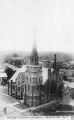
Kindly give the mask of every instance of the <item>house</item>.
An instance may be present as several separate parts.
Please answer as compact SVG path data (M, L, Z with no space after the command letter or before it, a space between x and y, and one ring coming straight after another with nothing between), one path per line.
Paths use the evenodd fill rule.
M5 72L1 72L0 75L0 84L5 85L7 82L7 74Z
M73 76L74 74L74 70L72 69L60 69L60 71L63 75L68 76Z
M74 99L74 82L64 81L64 84L69 87L70 93L70 98L73 99Z
M62 104L65 105L70 105L70 104L71 94L70 96L71 93L70 88L65 84L64 83L63 95L62 100Z
M3 66L1 64L0 67L0 84L5 85L7 82L7 75Z
M18 98L22 99L23 95L23 88L24 90L23 85L25 81L25 70L26 66L24 65L23 64L22 68L18 68L14 74L9 81L8 88L8 94L10 94L10 95L15 97Z
M51 64L52 66L51 61L52 60L43 60L43 66L47 68L51 68Z

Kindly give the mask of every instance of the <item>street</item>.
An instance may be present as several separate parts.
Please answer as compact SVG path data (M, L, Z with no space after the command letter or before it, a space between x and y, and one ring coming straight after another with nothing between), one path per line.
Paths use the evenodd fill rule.
M48 114L50 117L49 108L48 105L46 105L46 104L48 104L47 102L45 105L42 105L42 106L48 106L44 108L41 108L39 105L38 107L33 107L33 108L28 107L26 105L22 104L20 104L18 100L13 97L7 94L7 86L2 86L2 85L0 85L0 117L4 118L3 117L7 117L7 118L17 118L20 117L20 118L24 118L25 116L34 116L34 113L36 115L37 114L37 117L38 115L43 115L41 113L43 113L42 111L45 111L46 108L46 111L48 111ZM54 113L58 115L60 112L62 112L62 115L63 115L63 111L64 111L65 114L65 111L64 110L66 109L64 105L64 108L62 107L60 109L57 109L56 113ZM72 115L74 110L74 100L72 100L70 101L70 104L72 106ZM4 113L4 108L6 108L6 114ZM36 109L39 109L40 112L37 111ZM54 102L53 100L52 102ZM51 104L51 102L49 104ZM36 111L35 113L34 111ZM61 110L63 110L61 111ZM67 112L67 110L66 111ZM33 110L32 110L33 109ZM35 110L34 109L35 109ZM60 110L60 111L59 111ZM71 112L71 111L70 112ZM58 112L58 113L57 113Z
M0 117L5 117L5 116L10 118L13 117L11 118L17 117L21 117L19 118L24 117L21 113L22 113L22 110L18 109L19 108L13 107L18 104L19 104L18 100L8 95L7 94L7 87L5 86L0 85ZM4 107L6 107L6 116L4 113Z

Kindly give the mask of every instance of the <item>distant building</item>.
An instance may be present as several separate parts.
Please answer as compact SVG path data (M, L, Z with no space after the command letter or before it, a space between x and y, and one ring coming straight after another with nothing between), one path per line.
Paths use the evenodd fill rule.
M23 65L25 64L24 58L22 57L20 57L16 56L18 57L11 56L7 58L7 60L6 58L4 62L10 64L19 68Z
M67 85L70 91L70 98L73 99L74 99L74 82L64 81L64 85L65 83L66 87Z
M63 100L62 98L62 104L65 105L70 105L71 93L70 88L68 86L64 85L64 88L63 91L64 89L63 94L63 98L62 96Z
M43 60L43 66L47 68L51 68L52 62L51 64L51 60Z
M0 84L5 85L7 82L7 74L5 73L0 73Z
M63 78L64 76L64 80L70 81L73 82L74 80L74 70L72 69L60 69L60 73Z
M4 85L5 84L7 83L7 75L3 66L0 66L0 84Z
M74 74L74 69L60 69L60 72L67 76L73 76Z

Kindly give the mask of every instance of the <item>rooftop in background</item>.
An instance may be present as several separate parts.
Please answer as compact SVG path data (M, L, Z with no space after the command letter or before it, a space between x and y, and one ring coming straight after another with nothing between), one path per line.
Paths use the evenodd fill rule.
M64 81L63 82L64 84L70 88L74 88L74 82Z
M0 78L4 78L2 77L7 78L7 74L2 72L1 74L0 72Z
M23 57L14 57L10 56L9 58L13 59L14 60L23 60L25 58Z
M16 66L6 63L2 65L5 67L8 67L14 70L15 72L18 68Z

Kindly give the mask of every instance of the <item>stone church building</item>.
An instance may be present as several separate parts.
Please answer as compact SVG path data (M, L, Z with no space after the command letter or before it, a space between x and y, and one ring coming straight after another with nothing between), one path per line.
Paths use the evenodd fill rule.
M35 46L34 45L32 52L30 56L30 60L28 64L25 67L24 71L19 72L15 73L16 75L10 79L8 87L8 93L13 96L13 87L14 89L14 96L16 96L16 99L18 95L20 99L23 99L24 103L25 104L29 106L37 106L41 104L43 104L50 101L54 99L58 99L62 100L63 94L63 88L64 88L62 79L60 75L59 74L59 69L56 64L56 55L54 55L54 62L53 69L49 68L42 67L39 63L39 59L37 50ZM15 80L12 79L16 78L15 79ZM22 76L23 74L23 78ZM16 77L17 75L17 79Z
M30 57L30 61L28 65L26 66L25 75L24 89L24 93L23 100L24 98L24 103L30 106L36 106L50 101L51 100L56 98L57 99L62 99L63 87L63 83L61 77L59 75L59 70L56 65L56 54L54 57L54 68L52 69L44 68L40 65L39 64L39 59L37 51L35 45L34 47Z

